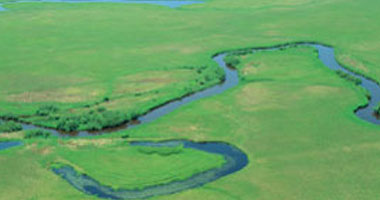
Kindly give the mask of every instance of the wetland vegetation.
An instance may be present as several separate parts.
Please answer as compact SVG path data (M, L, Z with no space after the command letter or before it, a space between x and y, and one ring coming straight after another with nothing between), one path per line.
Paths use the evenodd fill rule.
M372 0L357 1L351 0L270 0L211 0L201 4L189 5L174 9L162 6L109 3L85 3L79 4L35 2L3 4L7 11L0 13L0 116L4 120L0 126L0 142L23 141L23 145L0 149L0 199L99 199L77 189L51 170L70 165L77 173L84 174L114 189L139 189L187 179L195 174L222 167L227 162L223 156L181 146L169 147L132 146L131 141L155 141L185 139L197 142L219 141L231 144L247 154L249 162L242 170L196 188L177 193L151 197L151 199L304 199L378 199L380 127L357 117L353 111L360 106L368 103L367 94L360 86L361 81L343 72L334 72L324 66L314 48L303 46L251 53L249 48L264 47L302 41L316 42L333 46L337 60L342 66L379 82L380 44L378 38L380 27L378 22L380 1ZM236 69L240 80L239 84L217 95L192 102L154 121L134 128L86 138L54 137L46 130L21 130L19 122L67 131L96 130L113 127L129 122L163 104L221 83L224 79L224 73L210 57L220 52L230 52L240 48L224 58L227 65Z

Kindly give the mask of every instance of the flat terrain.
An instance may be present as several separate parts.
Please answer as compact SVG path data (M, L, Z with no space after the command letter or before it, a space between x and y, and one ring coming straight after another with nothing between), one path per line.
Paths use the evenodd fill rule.
M188 178L193 174L208 170L209 169L221 166L224 162L222 157L206 153L199 151L186 149L181 147L164 148L142 147L131 146L124 140L110 140L106 139L90 140L76 139L78 140L63 141L51 140L30 143L23 148L16 147L13 151L7 151L0 152L1 171L0 176L2 179L1 186L2 198L7 199L50 199L54 196L54 199L94 199L93 197L84 195L77 191L52 172L50 168L64 164L68 164L74 167L78 172L87 174L103 184L111 186L116 189L120 188L129 189L138 189L159 184L164 184L172 181L181 180ZM26 188L21 192L19 187ZM8 194L2 193L8 190Z
M249 154L250 165L235 174L210 184L202 188L159 199L188 199L206 196L211 199L377 199L379 183L378 160L380 132L377 126L368 124L357 118L352 111L360 103L365 101L364 94L350 82L344 80L320 63L314 50L309 48L299 48L273 52L263 52L244 57L238 68L243 80L239 86L219 96L192 104L156 121L148 126L144 126L127 132L133 138L155 137L172 138L188 138L200 140L218 140L227 141L238 146Z
M189 139L199 141L224 141L241 148L249 157L250 164L240 171L199 188L167 196L159 196L151 199L311 199L354 199L379 199L380 173L378 169L380 148L380 127L358 119L352 111L366 102L364 92L352 83L342 79L319 61L315 50L308 48L290 48L282 51L264 52L239 57L240 63L237 67L241 81L238 86L216 96L191 103L151 123L129 130L87 139L65 138L33 139L25 141L25 145L0 152L0 199L97 199L78 191L49 170L55 163L69 163L79 171L95 177L101 182L114 187L135 188L187 178L193 174L223 164L223 159L214 155L186 149L168 156L148 155L143 150L128 146L120 137L124 136L131 140ZM334 46L337 58L343 65L377 80L380 75L380 44L379 1L373 0L284 0L267 1L263 0L210 0L203 4L197 4L175 9L159 6L110 3L29 3L3 4L8 10L0 13L0 116L17 115L22 120L46 126L58 127L59 119L99 110L127 114L140 114L167 101L220 83L222 73L210 57L220 51L249 47L269 46L300 41L313 41ZM0 134L0 140L23 137L23 132ZM45 105L55 108L54 115L38 114ZM83 125L78 129L86 129L91 126Z

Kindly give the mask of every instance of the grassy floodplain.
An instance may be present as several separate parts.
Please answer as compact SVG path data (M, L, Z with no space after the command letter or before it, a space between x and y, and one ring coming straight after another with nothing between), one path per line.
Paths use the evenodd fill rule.
M220 77L215 63L210 59L211 55L224 50L279 44L296 41L316 41L335 46L338 60L345 65L378 80L380 75L379 11L380 2L375 0L356 1L352 0L287 0L283 1L245 0L212 0L205 3L172 9L160 6L105 3L66 4L62 3L32 3L4 4L8 11L0 13L0 113L27 116L23 119L42 125L55 126L51 119L34 115L41 106L48 104L59 108L58 117L83 113L100 107L125 113L145 111L166 101L217 83ZM140 187L146 183L187 177L197 171L217 166L223 161L219 158L195 151L185 151L173 157L149 156L127 146L117 149L120 135L127 135L132 139L168 139L185 138L202 141L207 140L227 141L243 149L249 156L250 164L241 171L200 188L154 199L367 199L379 199L380 174L377 169L379 165L380 129L357 118L352 112L357 106L366 102L363 92L352 83L342 79L319 62L313 49L307 48L297 48L281 51L260 53L241 57L241 63L237 66L242 80L239 86L220 95L190 104L150 124L128 131L86 140L93 141L89 146L69 146L83 141L76 139L27 140L25 145L0 152L0 199L96 199L77 191L50 171L49 165L56 162L69 162L81 170L117 187ZM124 173L123 169L136 170L153 176L144 176L143 183L129 179L130 172ZM22 138L23 132L1 135L2 139L13 137ZM146 164L147 160L161 166L162 171ZM128 164L129 160L142 159L141 163ZM180 160L179 165L172 166L172 160ZM168 169L175 174L168 179ZM27 192L20 192L20 188L26 188ZM116 157L122 153L126 157Z
M105 139L90 140L82 139L65 141L53 139L38 141L26 141L25 147L17 147L0 152L0 159L1 167L0 177L2 177L1 188L1 199L97 199L94 197L82 194L74 189L51 171L52 167L68 164L74 167L78 172L87 174L103 184L111 186L116 189L120 188L127 189L138 189L159 184L164 184L172 181L188 179L191 175L213 168L221 166L225 161L222 157L194 150L185 149L182 146L162 148L130 146L125 140ZM21 193L18 187L26 188ZM9 173L11 167L14 173ZM6 195L5 191L11 192Z
M169 100L202 89L219 82L220 75L215 73L216 67L209 58L213 53L223 50L251 45L265 45L295 41L318 41L335 46L339 52L338 59L347 66L375 78L380 73L376 67L378 57L374 49L377 44L376 10L366 3L350 1L314 1L296 0L283 2L243 1L230 2L218 0L177 9L172 9L160 6L105 3L66 4L62 3L24 3L3 5L10 11L0 13L2 18L0 24L4 29L0 36L2 63L0 106L2 115L22 116L22 120L45 126L59 127L59 118L66 120L67 116L80 116L98 107L104 107L114 111L120 111L130 115L121 117L120 122L129 119ZM35 113L46 104L58 107L58 111L53 117L39 116ZM97 126L80 125L75 129L98 129ZM353 6L357 11L350 17L346 16ZM368 4L378 4L372 0ZM330 36L339 34L339 38ZM353 34L345 34L348 30Z
M241 76L242 82L238 87L229 91L222 95L192 104L147 126L127 132L132 137L186 137L202 140L207 139L228 141L239 146L249 154L250 165L236 174L198 189L159 199L189 199L204 196L216 199L352 199L376 199L378 194L376 189L379 185L376 177L380 176L377 169L378 162L379 132L378 127L366 123L357 118L352 111L360 102L365 103L364 93L351 82L341 78L334 72L325 67L317 58L316 52L310 48L297 48L271 52L263 52L252 55L244 56L237 67Z

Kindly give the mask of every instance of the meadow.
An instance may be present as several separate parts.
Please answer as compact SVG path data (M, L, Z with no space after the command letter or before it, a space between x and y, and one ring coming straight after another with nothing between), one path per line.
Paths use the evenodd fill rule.
M108 125L107 116L117 116L114 121L123 122L166 102L222 82L222 73L210 57L218 52L240 48L269 46L291 42L312 41L334 46L338 61L349 68L377 80L380 75L380 44L378 37L380 30L378 6L380 2L375 0L287 0L283 1L245 0L210 0L202 4L195 4L175 9L159 6L110 3L29 3L3 4L8 10L0 13L0 116L15 116L20 120L44 126L58 127L61 121L80 121L90 113L97 114L85 123L76 124L75 129L98 129ZM0 199L97 199L81 193L52 173L50 167L56 163L69 163L77 169L115 187L135 188L186 178L197 172L223 164L223 159L214 155L186 149L170 156L152 155L143 150L128 146L122 136L128 140L140 140L189 139L197 141L224 141L237 146L247 153L250 163L243 170L198 188L167 196L158 196L151 199L354 199L379 199L380 174L377 169L379 163L380 127L358 119L352 111L366 102L365 93L353 83L326 68L318 59L315 50L310 48L290 48L280 51L262 52L251 55L238 56L237 68L241 80L238 86L219 95L189 104L153 122L132 129L91 138L44 138L24 139L24 132L0 133L0 140L23 139L24 145L0 152L0 189ZM89 126L95 121L101 123Z

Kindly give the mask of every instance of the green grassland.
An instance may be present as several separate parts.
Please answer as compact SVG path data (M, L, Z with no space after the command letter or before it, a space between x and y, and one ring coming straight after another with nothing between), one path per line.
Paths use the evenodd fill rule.
M188 178L193 174L197 173L220 166L225 162L222 156L206 153L181 147L153 148L155 147L132 147L124 140L107 139L89 140L85 139L71 140L50 140L28 142L24 147L18 147L0 152L0 175L1 179L0 199L94 199L94 197L84 195L74 189L51 171L52 167L63 164L68 164L74 167L78 171L86 174L94 178L103 184L111 186L115 188L136 189L158 184L162 184L177 180L182 180ZM25 188L21 191L20 192L20 188Z
M134 138L168 137L190 138L200 140L222 140L235 144L248 154L250 163L245 169L225 178L198 189L185 192L168 197L161 197L156 199L189 199L197 197L200 193L210 199L377 199L380 175L377 167L380 163L378 159L380 132L379 128L357 118L353 112L357 105L366 102L364 94L355 84L339 77L336 73L324 66L317 58L317 53L312 48L298 48L272 52L265 52L244 56L238 66L242 81L239 86L221 95L189 105L148 125L125 132Z
M346 66L378 80L380 73L380 51L379 1L373 0L284 0L267 1L263 0L211 0L204 3L173 9L160 6L107 3L66 4L62 3L30 3L4 4L8 11L0 13L0 115L21 115L23 120L47 126L57 126L56 117L78 116L100 108L123 113L142 113L167 101L218 83L222 74L210 57L217 52L247 47L269 46L297 41L314 41L335 46L338 60ZM184 150L171 156L147 155L145 150L123 146L119 136L128 135L130 139L168 139L185 138L201 141L217 140L232 143L248 153L250 164L243 170L197 189L151 199L272 199L379 199L380 175L377 169L379 165L380 133L379 127L360 120L354 115L353 110L366 102L365 93L353 83L343 79L321 64L312 48L293 48L280 51L259 53L240 57L239 72L241 82L237 87L217 96L192 103L151 123L129 130L86 140L72 139L34 139L26 141L26 145L0 152L0 199L96 199L79 192L49 170L53 163L70 163L77 169L115 187L139 187L188 177L192 174L222 164L221 158L193 150ZM54 116L37 116L37 112L43 105L52 105L58 108ZM0 140L23 137L23 132L13 134L3 133Z
M30 3L4 4L9 11L1 12L0 26L5 30L0 33L1 74L0 79L0 114L25 116L22 120L41 125L56 127L58 122L54 118L34 116L36 112L42 105L53 104L60 108L58 116L80 115L89 109L100 106L125 113L140 114L171 99L205 88L220 81L220 76L215 65L210 59L211 54L223 50L241 47L275 44L294 41L318 41L335 46L338 52L338 59L347 66L375 78L380 74L376 65L379 61L377 50L379 44L377 37L380 28L377 22L377 1L369 0L363 2L338 0L326 1L293 0L268 2L264 1L233 1L214 0L203 4L192 5L177 9L172 9L160 6L107 3L85 3L75 4L53 3ZM201 67L207 67L202 74ZM88 129L85 125L78 129Z

